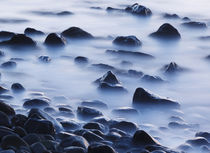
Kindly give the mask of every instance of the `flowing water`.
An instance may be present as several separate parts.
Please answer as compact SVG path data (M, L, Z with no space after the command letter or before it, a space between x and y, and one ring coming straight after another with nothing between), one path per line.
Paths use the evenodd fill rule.
M62 95L69 99L67 103L75 107L81 100L94 99L99 99L107 103L110 109L104 114L111 116L110 112L113 108L125 106L131 106L133 93L137 87L143 87L163 96L169 97L178 101L182 105L183 117L186 122L200 124L198 131L209 131L210 127L210 100L210 62L204 59L210 52L210 43L207 41L200 41L197 37L210 35L210 30L198 30L186 28L180 25L184 22L180 19L164 19L162 13L176 13L181 17L190 17L192 20L206 22L209 26L210 16L209 12L210 2L207 0L190 0L186 1L178 0L169 1L165 0L143 0L139 1L127 0L64 0L60 1L52 0L1 0L0 5L0 30L10 31L18 33L23 33L26 27L32 27L47 33L55 32L59 33L68 28L73 26L77 26L89 32L95 36L102 37L114 37L122 35L134 35L142 41L143 46L134 50L150 54L156 57L154 60L138 60L129 58L125 59L133 63L133 65L127 68L120 65L122 59L105 54L106 49L120 49L112 45L112 39L102 39L84 42L69 42L65 49L57 50L49 50L42 45L46 36L33 38L38 42L40 49L35 51L29 51L25 52L6 49L2 49L6 55L0 62L8 61L11 57L24 58L24 61L19 61L17 67L13 70L1 70L2 75L1 84L8 87L15 82L21 83L29 91L21 95L14 95L15 98L10 103L17 106L17 110L23 104L22 99L29 97L29 93L34 91L43 92L46 96L51 98ZM124 86L128 89L129 93L121 96L113 94L103 94L97 91L96 87L92 82L103 75L105 71L94 71L84 67L77 66L73 59L77 56L87 56L92 64L102 63L111 65L121 69L135 69L151 75L159 75L169 83L155 85L141 82L139 79L117 76ZM181 34L182 38L179 42L173 43L165 43L152 39L148 35L158 29L160 25L167 22L170 23L178 29ZM183 143L188 139L194 136L196 130L171 131L166 133L162 132L153 132L148 130L154 136L160 136L162 144L171 147L175 147ZM134 3L137 2L150 8L154 14L149 18L141 18L124 13L114 12L107 12L106 7L124 8ZM162 66L173 61L183 67L188 68L190 71L174 77L165 77L160 70ZM153 130L160 126L167 126L168 121L157 115L153 119L146 116L140 115L132 119L141 125L146 124L151 124ZM37 14L38 11L51 12L72 11L73 15L66 16L44 15ZM52 58L52 62L48 64L42 64L36 59L41 55L47 55ZM89 7L100 7L103 9L92 9ZM54 101L54 105L61 104L61 102ZM18 23L11 21L18 20Z

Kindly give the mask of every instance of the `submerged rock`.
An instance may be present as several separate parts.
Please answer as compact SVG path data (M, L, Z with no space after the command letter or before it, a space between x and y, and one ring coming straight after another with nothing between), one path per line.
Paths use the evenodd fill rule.
M48 56L41 56L37 59L40 59L38 60L44 63L50 63L51 62L51 58Z
M103 102L98 100L94 100L92 101L85 101L81 102L81 104L82 106L93 107L101 109L107 109L108 108L107 104L106 104Z
M142 88L137 88L133 96L133 105L138 106L143 106L150 108L153 106L153 108L169 108L178 109L180 107L179 103L166 98L162 98L153 94L149 93L150 92Z
M100 63L98 64L92 64L91 67L94 68L101 70L106 70L107 71L111 70L115 70L115 67L112 66L107 64Z
M166 24L161 25L159 29L155 32L151 34L150 35L150 36L155 38L166 39L166 40L169 39L180 39L181 37L181 36L177 29L172 26L172 25L168 23L164 23Z
M88 153L116 153L114 149L111 147L107 145L101 144L92 144L94 145L90 145L88 148Z
M164 71L165 74L172 74L180 72L185 71L185 69L181 67L174 62L172 62L164 66L161 70Z
M75 14L69 11L61 11L63 12L58 12L57 15L62 16L72 15Z
M27 28L24 30L24 34L28 36L38 36L46 34L45 33L41 31L37 30L33 28Z
M63 36L67 38L74 39L90 39L94 38L91 34L78 27L72 27L68 29L63 31L61 34Z
M26 36L27 35L21 34L18 34L14 35L11 39L6 41L0 42L0 45L11 47L18 47L22 48L27 47L35 48L36 46L36 42L32 39L31 38Z
M1 64L1 66L2 68L9 69L15 68L17 66L16 62L12 61L8 61Z
M77 56L74 60L74 61L76 64L80 64L84 65L88 64L89 61L87 57L79 56Z
M11 89L15 92L21 92L25 90L25 88L19 83L13 83L11 87Z
M158 76L153 76L144 74L141 78L141 80L151 83L162 83L165 81L163 79Z
M188 22L182 23L183 26L191 28L200 29L206 29L207 27L206 23L200 22L190 21Z
M99 111L93 108L82 106L81 106L77 108L77 114L79 118L86 120L86 119L89 120L87 119L92 119L96 117L102 116L103 114Z
M7 104L2 101L0 101L0 111L4 112L6 114L10 117L15 115L15 112L13 108Z
M134 47L139 47L143 44L142 43L136 36L120 36L116 37L113 41L113 44L121 46Z
M166 13L162 15L164 16L162 17L169 19L180 19L180 18L177 14L173 14Z
M95 81L95 84L96 82L99 86L98 89L109 91L124 91L124 92L126 91L118 80L116 76L110 71L107 72L107 73L100 78Z
M210 133L208 132L198 132L194 135L197 137L203 137L206 138L209 142L210 140Z
M144 6L140 5L137 3L134 4L130 6L126 7L125 11L131 13L135 15L144 16L151 16L152 15L152 11L148 8Z
M50 33L47 37L44 42L45 45L51 47L49 46L54 47L61 47L65 46L65 41L55 33Z
M123 116L135 116L139 115L138 111L136 109L129 107L119 107L121 108L117 108L113 110L112 111L113 114Z

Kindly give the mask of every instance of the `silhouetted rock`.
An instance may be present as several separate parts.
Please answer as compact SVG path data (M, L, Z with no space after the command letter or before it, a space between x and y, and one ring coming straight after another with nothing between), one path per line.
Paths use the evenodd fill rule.
M0 111L1 111L8 115L9 116L14 116L15 114L15 113L14 109L7 104L2 101L0 101Z
M94 38L91 34L78 27L72 27L68 29L63 31L61 34L63 36L67 38L74 39L90 39Z
M36 46L36 42L32 39L31 38L26 36L27 35L21 34L18 34L14 35L11 39L6 41L0 42L0 45L11 47L12 47L16 48L14 47L22 48L26 47L35 48Z
M148 108L152 108L150 107L154 106L154 108L164 108L164 106L167 108L172 108L176 109L180 107L180 105L176 102L166 98L162 98L150 93L144 89L142 88L137 88L134 94L133 99L133 104L137 106L139 105L140 106L148 106Z
M65 44L64 40L55 33L50 33L47 37L44 42L45 45L51 47L49 46L54 47L61 47L65 46Z
M134 47L139 47L143 44L142 43L136 36L120 36L116 37L113 41L113 44L121 46Z
M80 64L84 65L88 64L88 60L89 61L87 57L79 56L77 56L74 60L74 61L76 64Z
M28 36L35 36L44 35L44 32L37 30L33 28L27 28L24 30L24 34Z
M131 13L135 15L144 16L151 16L152 15L152 11L148 8L144 6L140 5L137 3L134 4L130 6L126 7L125 11Z
M101 109L107 109L108 108L107 104L106 104L103 102L98 100L95 100L91 101L83 101L81 104L82 106L93 107Z
M10 119L9 118L7 115L8 114L3 113L5 112L0 111L0 126L10 127L11 125Z
M156 38L167 39L165 40L170 39L180 39L181 37L181 36L177 29L172 26L172 25L168 23L164 23L166 24L161 25L159 29L155 32L149 35Z
M1 66L2 68L9 69L15 68L17 66L16 62L12 61L8 61L1 64Z
M183 26L191 28L200 29L206 29L207 27L206 23L200 22L190 21L188 22L182 23Z
M27 121L27 117L24 115L20 114L16 114L16 115L12 117L11 121L13 126L17 126L24 127L25 122Z
M19 83L13 83L11 87L11 89L15 92L21 92L25 90L25 88Z
M177 14L173 14L166 13L162 15L164 16L162 17L169 19L180 19L180 18Z
M32 100L28 100L24 102L23 107L28 108L34 108L45 107L49 106L49 102L45 100L39 99L30 99Z

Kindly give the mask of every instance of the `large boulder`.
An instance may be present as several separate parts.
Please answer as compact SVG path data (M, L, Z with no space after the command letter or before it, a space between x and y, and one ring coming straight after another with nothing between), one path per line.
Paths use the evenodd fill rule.
M134 47L139 47L143 44L142 43L136 36L132 36L133 35L129 36L120 36L116 37L113 41L113 44L121 46Z
M71 27L67 29L62 32L61 35L67 38L74 39L90 39L94 38L91 34L78 27Z
M138 106L140 106L146 108L152 108L150 107L159 108L167 108L178 109L180 107L179 103L174 101L167 98L163 98L156 95L152 94L148 91L140 87L136 89L134 94L133 97L133 105Z
M180 39L181 37L181 36L177 29L172 26L172 25L168 23L164 23L166 24L161 25L159 29L155 32L151 34L150 35L150 36L155 38L166 39L166 40L171 39L169 40L174 39Z
M56 33L50 33L46 38L44 42L45 45L49 47L61 47L65 46L65 42L63 38L59 37Z
M152 11L148 8L144 6L140 5L137 3L134 4L130 6L126 7L125 11L131 13L135 15L142 16L146 16L144 17L148 16L151 16L152 15Z

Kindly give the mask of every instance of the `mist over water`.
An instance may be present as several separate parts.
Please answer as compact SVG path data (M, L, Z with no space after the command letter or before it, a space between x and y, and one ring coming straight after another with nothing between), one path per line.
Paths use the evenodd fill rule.
M60 33L64 30L75 25L89 32L95 36L105 38L97 40L71 42L63 49L56 50L48 49L42 44L46 36L36 37L32 38L38 42L39 50L17 51L11 50L7 48L1 48L7 55L0 59L1 64L11 58L23 58L25 61L18 61L17 68L10 70L1 69L2 76L1 81L2 85L9 88L13 82L20 82L28 91L20 95L13 94L15 98L11 102L17 109L21 109L24 98L30 98L30 92L43 92L46 97L52 98L58 96L64 96L68 99L65 103L71 105L75 109L82 100L92 100L97 99L103 101L108 105L109 109L103 112L103 113L111 118L116 118L111 113L112 109L120 107L131 107L133 94L137 87L142 87L162 96L169 97L179 102L181 106L181 115L187 123L195 124L199 124L198 130L170 130L166 132L159 131L157 127L167 126L169 121L165 114L154 112L150 114L145 114L141 112L139 116L128 118L137 123L153 135L161 138L160 142L164 145L174 148L183 143L188 139L193 137L197 131L209 131L210 127L210 67L210 62L204 58L210 54L210 42L197 39L201 36L206 36L210 35L210 29L201 30L189 29L180 25L184 22L180 19L164 19L162 13L175 13L182 17L188 17L194 21L199 21L206 22L208 26L210 22L210 17L209 10L210 4L208 0L190 0L186 1L178 0L174 1L160 0L143 0L139 1L117 0L103 0L99 1L95 0L63 0L62 2L54 0L1 0L0 5L0 30L11 31L17 33L23 33L26 27L31 27L43 31L47 34L53 32ZM128 93L120 96L115 93L100 93L92 82L100 77L107 72L89 69L90 65L84 66L79 66L74 63L74 58L78 56L88 57L91 64L96 64L101 63L111 65L120 69L132 69L144 72L145 74L161 76L168 83L160 84L155 84L142 82L139 78L133 78L117 75L122 84L128 91ZM138 51L150 54L156 58L152 60L129 58L124 59L112 56L105 53L106 49L123 49L112 44L112 37L134 35L141 40L143 44L141 48L128 49L132 51ZM158 29L162 24L168 22L178 29L182 37L180 41L172 43L164 43L151 38L148 35ZM153 11L153 16L149 18L141 18L124 13L114 12L107 12L105 9L109 6L117 8L123 8L136 2L145 5ZM174 61L179 65L190 70L173 77L165 76L160 70L164 65ZM51 12L72 11L73 15L65 16L41 15L34 13L38 11ZM47 55L52 58L52 62L47 64L41 63L37 58L42 55ZM124 68L121 64L122 60L130 61L133 65ZM55 100L51 103L56 106L63 103ZM23 20L18 23L9 22L16 19ZM89 7L100 7L103 9L92 9ZM7 22L1 22L1 18L9 21Z

